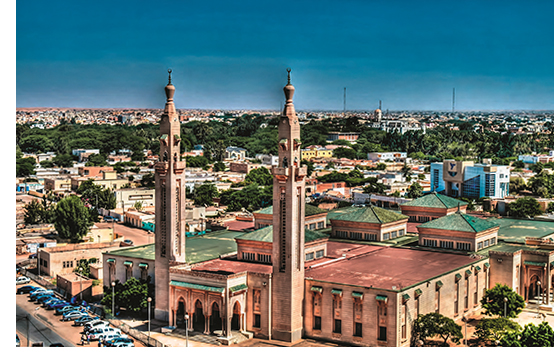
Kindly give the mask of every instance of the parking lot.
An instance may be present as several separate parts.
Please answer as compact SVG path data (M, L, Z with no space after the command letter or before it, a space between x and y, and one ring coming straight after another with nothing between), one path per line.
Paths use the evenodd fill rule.
M56 341L63 340L64 346L93 347L98 347L98 342L91 341L89 344L82 345L81 339L83 334L83 327L74 325L74 321L62 321L62 315L57 315L54 310L47 310L42 304L29 300L29 293L24 294L16 294L16 303L21 314L26 314L29 316L18 315L18 319L32 319L31 325L36 333L28 338L33 342L42 342L44 346L48 346ZM24 347L27 345L26 339L27 335L19 329L17 333L21 341L21 346ZM144 347L140 342L134 340L134 347ZM16 285L16 292L22 285ZM87 311L88 315L95 316ZM37 285L31 282L31 285Z

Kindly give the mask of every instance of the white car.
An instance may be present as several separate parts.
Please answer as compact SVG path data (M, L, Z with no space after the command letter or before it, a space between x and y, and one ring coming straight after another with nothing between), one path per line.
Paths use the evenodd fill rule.
M16 278L16 284L25 284L30 283L30 279L28 277L24 276L21 276Z
M102 337L104 337L110 334L114 334L121 335L121 330L116 328L106 327L102 327L100 328L95 328L90 330L88 335L90 336L90 340L97 340Z
M70 311L68 312L63 314L62 320L64 321L73 320L77 319L81 317L89 315L85 312L79 311Z
M110 325L108 321L100 320L94 320L84 324L84 331L87 331L93 328L98 327L104 326L107 327Z
M135 347L133 343L129 342L120 342L113 345L115 347Z

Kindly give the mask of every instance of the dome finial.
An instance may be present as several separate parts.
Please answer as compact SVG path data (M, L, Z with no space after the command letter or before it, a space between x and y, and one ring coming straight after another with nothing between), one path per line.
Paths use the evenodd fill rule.
M169 78L168 80L168 84L171 84L171 77L172 69L168 69Z
M290 85L291 84L290 77L291 68L288 68L286 69L288 73L288 83L286 84Z

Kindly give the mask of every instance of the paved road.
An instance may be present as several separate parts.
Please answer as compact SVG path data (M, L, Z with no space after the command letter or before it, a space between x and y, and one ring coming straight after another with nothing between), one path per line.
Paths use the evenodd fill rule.
M21 341L21 347L27 347L27 335L29 335L29 346L32 346L36 342L42 342L44 346L49 346L53 343L61 343L67 347L75 346L72 342L64 338L56 332L57 328L44 316L45 312L40 306L38 311L29 311L30 308L24 308L18 304L16 307L16 329ZM29 306L38 307L32 303L28 303Z

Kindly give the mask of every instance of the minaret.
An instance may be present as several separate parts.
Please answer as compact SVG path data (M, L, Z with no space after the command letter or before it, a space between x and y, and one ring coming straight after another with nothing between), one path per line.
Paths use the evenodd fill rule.
M186 161L180 161L180 124L173 100L175 88L171 82L171 70L168 70L169 76L169 81L165 88L165 92L167 99L160 123L160 148L159 159L155 166L155 281L156 285L155 300L155 310L154 317L159 320L167 321L169 317L169 267L171 262L185 262L185 180L184 170Z
M301 339L303 324L304 272L304 229L305 179L307 168L300 166L300 127L293 103L293 96L295 89L290 82L290 69L288 69L288 83L284 88L286 103L278 124L279 154L279 165L272 168L273 180L273 248L272 259L273 265L272 326L271 324L273 338L284 341L293 342Z

